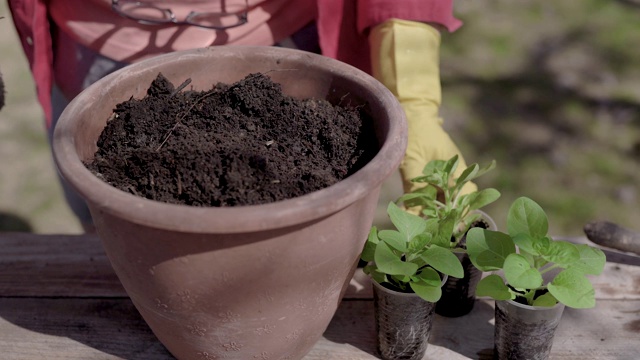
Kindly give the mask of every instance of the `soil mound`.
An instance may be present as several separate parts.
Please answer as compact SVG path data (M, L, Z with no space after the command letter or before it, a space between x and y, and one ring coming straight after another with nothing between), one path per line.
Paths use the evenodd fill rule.
M378 149L370 120L359 108L335 106L325 100L311 99L297 99L282 94L281 86L263 74L251 74L235 84L216 84L211 91L182 91L189 80L177 88L159 73L142 99L131 99L117 105L112 116L100 137L95 157L86 166L101 179L121 190L152 200L196 206L234 206L262 204L300 196L332 185L358 170L374 156Z

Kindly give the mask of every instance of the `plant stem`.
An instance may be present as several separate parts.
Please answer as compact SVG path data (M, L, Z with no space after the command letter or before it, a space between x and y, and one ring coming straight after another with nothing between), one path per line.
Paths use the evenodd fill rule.
M548 267L544 269L540 269L539 271L541 275L542 275L550 271L551 270L555 269L560 267L560 265L556 264L553 265Z
M534 297L537 290L538 289L530 289L530 290L526 292L524 296L527 300L528 305L533 305Z
M445 208L445 210L447 206L443 203L437 200L434 200L434 202L441 208Z
M455 195L456 194L454 199L453 201L453 205L451 205L455 208L456 206L457 208L458 200L461 194L460 193L458 189L456 188L454 191Z

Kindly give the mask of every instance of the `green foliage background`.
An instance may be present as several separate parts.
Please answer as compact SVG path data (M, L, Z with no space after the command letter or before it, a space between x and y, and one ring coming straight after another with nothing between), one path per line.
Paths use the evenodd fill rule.
M443 117L450 133L461 148L468 162L484 163L496 158L497 168L479 180L480 187L494 187L502 192L502 198L486 210L503 229L508 206L518 196L528 196L538 202L549 215L551 235L582 236L582 226L590 220L605 219L638 230L640 215L640 47L640 2L596 0L568 1L533 1L482 0L484 1L457 1L456 14L466 24L453 34L442 34Z

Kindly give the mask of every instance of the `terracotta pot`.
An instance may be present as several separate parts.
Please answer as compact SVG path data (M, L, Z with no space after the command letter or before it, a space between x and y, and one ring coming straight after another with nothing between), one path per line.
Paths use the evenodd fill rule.
M512 360L545 360L549 358L550 353L556 328L559 324L565 306L559 303L552 307L540 307L524 305L511 300L507 301L495 301L495 335L494 358L500 360L507 359Z
M159 56L127 67L100 80L77 96L62 114L55 132L53 149L60 172L87 201L104 247L114 269L134 304L155 334L171 353L180 359L252 359L256 358L299 359L309 351L326 329L350 280L372 223L381 184L397 167L405 151L407 133L403 110L392 94L372 77L345 64L311 53L272 47L213 47ZM364 106L373 119L380 149L377 155L359 171L333 186L296 198L264 205L229 208L201 208L155 202L120 191L101 181L85 168L82 162L93 157L97 139L116 104L133 97L142 98L151 82L160 72L176 85L191 77L194 90L208 89L217 82L232 83L251 73L264 72L281 84L285 93L301 98L313 97Z
M392 290L372 280L374 297L374 308L377 342L377 350L382 359L389 360L403 359L408 360L419 360L423 358L426 351L435 313L436 304L425 300L414 293L405 293ZM443 276L442 285L447 281L447 275Z
M449 277L442 289L443 291L441 299L436 303L436 313L442 316L451 317L459 317L470 313L474 306L476 298L475 294L477 286L482 277L482 272L475 267L466 253L455 253L460 261L464 271L464 278L459 278ZM497 226L492 218L487 214L479 210L474 210L482 215L482 219L488 223L488 230L497 231ZM467 242L463 238L462 243Z

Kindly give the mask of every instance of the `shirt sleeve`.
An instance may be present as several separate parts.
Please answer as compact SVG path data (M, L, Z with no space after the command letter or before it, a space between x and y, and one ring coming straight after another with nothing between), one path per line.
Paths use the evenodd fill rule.
M323 54L350 64L362 70L370 73L371 67L368 40L368 29L389 19L396 18L404 20L426 22L439 24L450 31L456 31L463 23L453 16L453 0L317 0L318 12L317 25L321 49Z
M453 16L453 0L358 0L358 9L357 28L360 33L364 33L369 28L392 18L396 18L404 20L426 22L439 24L451 32L457 30L463 23Z
M53 58L52 43L45 0L10 0L8 3L10 8L14 24L22 45L25 54L30 64L30 68L36 85L37 97L44 111L47 127L50 127L52 122L51 91L53 79L52 70Z

